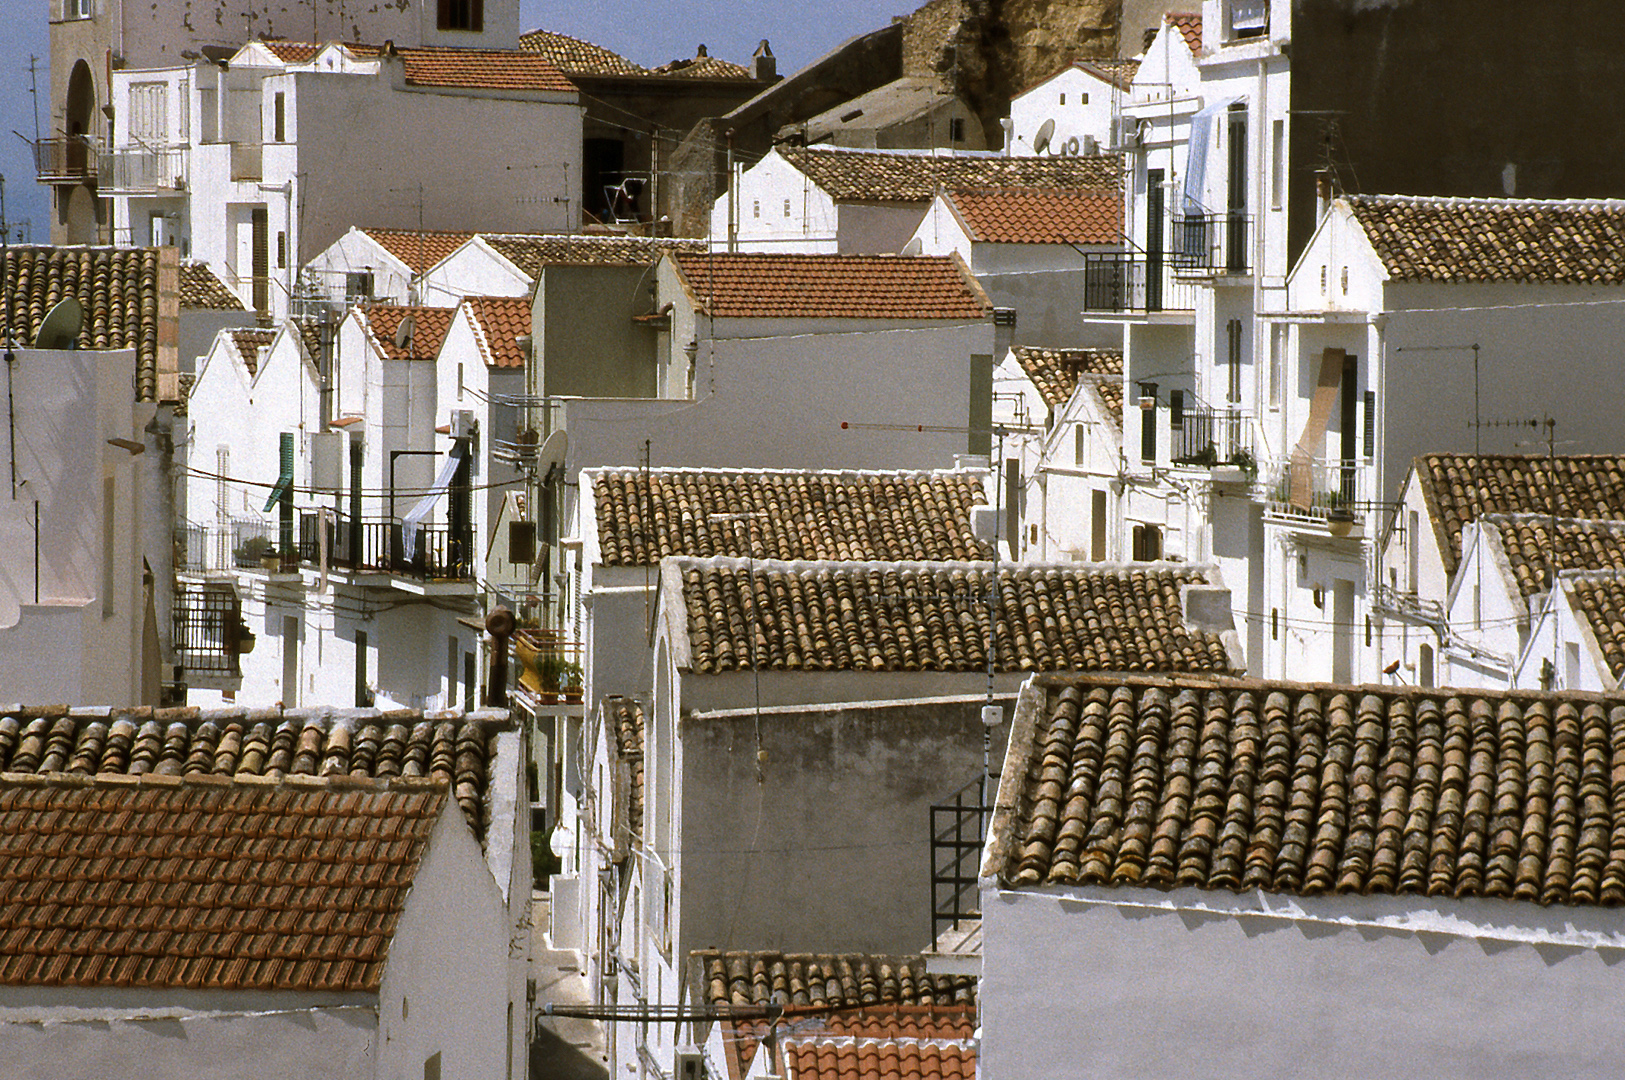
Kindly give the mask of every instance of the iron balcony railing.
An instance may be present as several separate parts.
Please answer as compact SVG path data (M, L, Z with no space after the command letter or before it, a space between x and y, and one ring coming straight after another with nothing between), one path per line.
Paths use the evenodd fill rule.
M1201 404L1185 407L1181 415L1170 417L1171 434L1173 439L1172 458L1178 464L1205 466L1235 465L1256 468L1253 447L1253 418L1250 413L1234 408L1217 409Z
M92 140L83 136L53 137L32 142L37 179L42 182L95 182L98 178L98 148Z
M430 580L465 581L474 579L473 544L472 531L455 531L444 525L419 524L413 555L407 555L402 521L395 519L355 519L343 514L329 513L326 521L328 566L341 570L386 572ZM316 566L321 558L321 516L316 511L302 511L299 524L298 561L308 566Z
M1195 286L1175 276L1169 255L1138 253L1086 253L1085 258L1084 309L1088 311L1123 313L1152 313L1164 311L1189 311L1194 309Z
M936 942L944 932L980 918L980 897L978 879L982 850L992 812L987 777L979 777L952 794L951 801L930 806L932 867L931 878L931 941Z
M202 584L182 583L177 587L173 608L173 637L177 658L188 679L195 681L199 677L240 679L239 655L251 646L253 638L243 625L240 598L230 584Z
M105 149L98 153L99 188L112 193L133 193L186 190L189 180L188 172L190 156L186 146L172 147L145 147Z
M177 565L184 573L201 574L248 569L266 569L282 572L297 569L297 552L279 550L280 525L275 518L241 518L210 525L190 524L181 531Z
M1177 273L1184 274L1246 274L1250 268L1248 241L1251 230L1251 217L1243 212L1233 211L1228 213L1175 215L1171 224L1173 244L1170 260Z
M1323 521L1335 515L1356 519L1366 497L1362 489L1368 481L1366 464L1358 459L1340 460L1301 459L1276 463L1268 508L1271 513L1278 516Z

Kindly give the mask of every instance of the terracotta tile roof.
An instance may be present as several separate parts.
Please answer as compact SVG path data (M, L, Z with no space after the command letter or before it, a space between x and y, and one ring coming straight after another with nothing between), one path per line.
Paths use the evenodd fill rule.
M1105 58L1075 61L1075 66L1083 70L1097 75L1126 91L1131 87L1132 81L1141 64L1140 60L1131 58L1123 59ZM1198 30L1198 43L1201 38Z
M1615 285L1625 283L1625 201L1484 199L1354 195L1343 197L1393 280L1467 283L1490 282L1541 282Z
M319 363L322 347L322 333L320 324L315 318L295 318L290 320L308 359L313 363Z
M415 274L422 274L451 254L476 234L468 231L426 230L422 231L364 228L362 232L407 266Z
M1625 571L1625 521L1604 521L1558 518L1553 529L1553 519L1547 515L1527 514L1486 514L1483 520L1496 527L1521 594L1526 598L1550 589L1550 576L1553 571Z
M884 1011L879 1018L865 1014L891 1006L958 1007L943 1022L958 1037L965 1021L960 1011L976 1007L976 980L970 977L929 974L921 956L700 951L693 954L704 1002L711 1005L779 1005L789 1011L823 1015L826 1022L852 1034L885 1022ZM745 1076L766 1027L755 1022L732 1022L731 1038L724 1038L738 1056L739 1076ZM829 1010L860 1008L866 1011L847 1018Z
M277 331L269 329L255 329L228 330L229 338L251 376L257 374L259 359L259 350L270 346L275 338Z
M973 240L988 243L1025 244L1074 244L1105 245L1118 243L1122 239L1123 205L1121 193L1050 188L1004 188L988 190L956 190L947 195Z
M929 1008L901 1006L851 1014L838 1014L825 1021L800 1021L777 1041L778 1057L788 1065L782 1074L803 1080L972 1080L977 1074L976 1010L970 1007Z
M642 836L645 798L644 763L644 716L641 703L634 699L617 696L606 699L605 706L613 721L616 741L615 748L616 755L627 767L628 781L626 811L626 821L634 842Z
M205 263L190 262L180 264L180 307L188 309L203 309L242 311L247 309L238 297L228 289Z
M694 58L676 59L652 69L652 74L698 79L748 81L752 78L750 68L702 53Z
M1108 154L1086 157L1007 157L1000 155L936 155L918 152L887 152L808 147L780 147L779 154L837 202L913 202L928 204L938 190L1047 187L1101 191L1122 189L1122 155Z
M1625 582L1618 573L1578 576L1569 583L1574 604L1589 623L1611 673L1617 681L1625 674Z
M399 49L406 82L416 85L461 88L558 92L575 93L577 89L561 71L542 54L523 50L494 50L420 47Z
M432 359L437 356L451 324L456 309L383 305L375 305L358 309L376 345L383 354L393 359ZM408 315L412 315L415 325L414 337L410 349L397 348L393 337L401 322Z
M699 312L726 318L982 319L992 312L985 293L956 257L761 253L757 254L681 254L674 257L687 289Z
M259 43L284 64L294 65L310 63L320 51L321 46L315 43L278 40L264 40ZM344 48L357 56L374 57L383 52L379 47L358 43L344 43Z
M436 821L446 802L445 788L430 781L280 784L174 779L7 778L0 785L0 982L9 986L111 987L212 990L378 991L398 920Z
M1164 675L1142 678L1041 678L1024 693L1037 696L1036 711L1019 704L984 866L1011 886L1095 884L1307 894L1339 893L1509 898L1546 904L1625 903L1625 853L1610 839L1625 822L1625 805L1609 782L1610 748L1625 745L1625 701L1594 696L1379 686L1342 687Z
M843 560L958 560L991 557L989 546L973 537L971 509L987 501L982 489L984 474L929 472L841 472L655 469L649 471L603 470L592 481L601 558L605 565L645 566L671 555ZM745 519L717 519L721 515L759 515ZM653 535L644 535L647 520Z
M1080 376L1086 374L1121 377L1122 371L1122 350L1100 349L1056 349L1032 346L1014 349L1018 362L1047 405L1054 408L1064 405L1071 397Z
M545 265L581 265L644 266L654 264L664 252L704 252L707 246L705 240L586 234L541 235L507 234L483 234L484 241L534 281Z
M567 75L606 76L640 76L649 74L647 69L602 46L543 29L537 29L521 35L519 39L519 49L540 53Z
M151 401L157 396L160 307L160 249L153 248L13 246L0 254L0 294L8 297L10 332L17 342L31 345L47 312L66 296L74 296L83 307L84 318L78 341L79 349L135 349L137 360L137 401Z
M1163 17L1165 22L1174 26L1181 32L1192 54L1197 56L1201 54L1203 39L1203 18L1200 12L1190 13L1167 14Z
M355 778L427 777L450 784L475 836L483 836L491 813L484 800L496 733L512 728L503 712L466 715L455 709L431 714L410 710L165 709L66 709L60 706L0 710L0 773L157 776L267 777L348 775Z
M507 369L524 368L527 357L517 341L518 336L531 334L531 302L529 297L467 297L463 302L473 321L478 345L486 366Z
M1568 455L1559 457L1507 455L1434 454L1417 457L1412 464L1429 510L1446 573L1454 575L1461 557L1461 527L1480 513L1555 514L1560 517L1602 520L1625 520L1625 455Z
M692 671L708 674L751 668L753 654L763 669L813 671L985 671L989 563L794 563L732 559L675 559L664 566L681 583ZM1211 582L1211 569L1176 565L1019 564L1000 568L996 666L1001 671L1235 671L1221 634L1185 627L1180 587ZM744 633L753 620L758 625L752 642Z
M1120 378L1103 377L1094 379L1086 379L1092 392L1097 396L1105 413L1115 424L1120 433L1123 428L1124 392Z

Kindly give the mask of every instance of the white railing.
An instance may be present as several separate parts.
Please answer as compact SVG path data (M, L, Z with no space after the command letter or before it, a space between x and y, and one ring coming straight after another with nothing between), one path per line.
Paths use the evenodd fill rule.
M100 189L110 193L133 193L186 190L189 182L189 151L184 146L103 149L98 160Z

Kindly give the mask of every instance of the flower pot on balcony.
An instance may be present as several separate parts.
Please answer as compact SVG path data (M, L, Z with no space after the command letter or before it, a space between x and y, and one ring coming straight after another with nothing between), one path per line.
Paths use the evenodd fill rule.
M281 567L281 560L280 556L274 553L262 555L260 562L263 569L267 571L274 572L278 571Z

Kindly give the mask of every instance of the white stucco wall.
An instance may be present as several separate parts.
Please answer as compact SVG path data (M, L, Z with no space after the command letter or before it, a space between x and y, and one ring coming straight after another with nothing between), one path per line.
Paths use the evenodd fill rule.
M1547 908L1516 902L1349 896L1306 898L1184 890L1089 889L1004 891L984 881L979 1075L987 1080L1088 1076L1198 1078L1260 1076L1401 1078L1521 1075L1614 1076L1625 1040L1615 1016L1625 931L1616 912L1597 908Z
M452 307L468 296L497 296L514 297L530 295L534 283L505 258L489 246L482 237L475 236L424 273L420 288L423 303L429 306Z
M729 196L725 194L713 204L709 240L719 250L726 250L729 242L729 213L734 214L734 242L741 251L765 250L810 253L832 253L837 251L837 209L832 199L773 149L759 162L737 174L731 210Z
M412 275L408 266L389 252L359 228L352 226L347 232L308 259L304 269L324 295L333 302L344 303L347 296L347 275L355 273L370 273L373 278L373 299L381 303L408 304Z
M1110 83L1072 64L1050 78L1011 98L1012 143L1011 152L1017 155L1035 155L1034 138L1046 120L1054 120L1053 135L1043 153L1051 155L1069 146L1069 140L1076 138L1081 151L1085 135L1090 136L1101 146L1108 145L1116 100L1127 96Z

